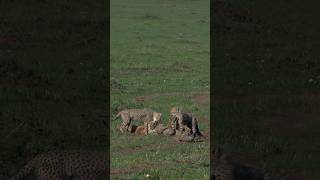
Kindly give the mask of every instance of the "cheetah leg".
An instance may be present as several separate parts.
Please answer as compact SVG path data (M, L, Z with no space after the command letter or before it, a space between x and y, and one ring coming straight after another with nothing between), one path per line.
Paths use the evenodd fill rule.
M124 125L122 124L121 123L120 128L121 133L125 133L126 131L126 129Z
M130 119L129 115L124 114L122 115L121 116L123 120L122 124L120 126L120 131L123 133L127 132L129 128L129 126L131 123L131 117Z
M132 132L133 127L132 120L133 119L129 119L129 123L127 125L127 131Z
M193 136L198 136L196 135L202 136L202 135L199 130L198 126L198 122L196 118L194 117L192 117L192 132Z

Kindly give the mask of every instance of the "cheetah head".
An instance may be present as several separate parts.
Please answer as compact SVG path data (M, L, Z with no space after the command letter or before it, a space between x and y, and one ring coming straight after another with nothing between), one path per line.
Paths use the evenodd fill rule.
M177 106L175 106L171 108L170 113L170 114L174 114L180 112L181 112L181 108Z
M159 122L161 120L162 114L163 113L154 112L153 115L153 122Z

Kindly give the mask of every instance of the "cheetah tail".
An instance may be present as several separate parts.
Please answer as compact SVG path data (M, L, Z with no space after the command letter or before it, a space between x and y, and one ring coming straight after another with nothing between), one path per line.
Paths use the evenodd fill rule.
M7 180L20 180L24 178L26 176L30 174L34 167L34 160L32 160L26 164L22 169L20 169L18 173L14 176Z
M115 120L121 115L121 110L112 120L114 121Z

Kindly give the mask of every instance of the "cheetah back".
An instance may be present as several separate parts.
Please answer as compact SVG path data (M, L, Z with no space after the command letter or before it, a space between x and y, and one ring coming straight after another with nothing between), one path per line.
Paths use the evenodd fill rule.
M20 170L18 174L9 180L19 180L28 175L32 169L34 170L38 180L57 180L68 179L68 177L72 177L74 179L78 179L80 180L84 178L90 180L94 180L105 179L107 176L107 160L106 153L101 152L79 151L52 151L47 153L39 155L28 163L25 167Z

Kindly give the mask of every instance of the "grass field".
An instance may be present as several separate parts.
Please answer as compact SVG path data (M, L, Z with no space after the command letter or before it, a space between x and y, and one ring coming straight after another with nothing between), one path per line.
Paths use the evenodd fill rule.
M216 145L221 145L236 162L264 169L280 179L299 180L320 179L319 168L320 155L319 126L320 99L319 88L320 83L319 70L318 39L319 26L316 22L318 13L317 6L306 5L296 0L274 2L266 0L254 1L245 1L227 0L218 2L214 7L214 52L213 91L214 101L214 141ZM50 150L76 148L107 149L106 136L107 132L101 121L105 119L105 103L106 57L105 19L99 17L106 12L100 4L82 1L72 4L68 1L55 2L32 0L27 2L9 1L2 1L0 8L0 84L0 179L6 179L18 171L32 155ZM149 107L164 113L164 120L167 120L170 107L179 105L196 114L199 120L200 131L207 136L210 134L209 69L209 0L140 0L136 1L122 0L111 0L111 115L126 107ZM153 179L209 179L209 140L198 143L177 143L174 139L160 136L148 136L144 137L121 134L118 128L120 120L111 122L110 132L111 140L111 179L143 179L147 174ZM31 144L32 152L26 152Z
M108 133L102 121L106 116L106 85L107 78L106 61L107 57L106 48L106 26L105 7L83 1L77 1L76 6L68 1L59 2L33 1L28 2L6 1L1 1L0 34L0 137L0 179L6 179L17 172L26 162L36 154L59 149L80 149L107 150L106 138Z
M317 11L311 4L304 4L299 1L272 2L268 0L240 2L233 0L226 1L216 1L214 8L213 26L214 30L213 37L214 74L213 78L214 106L215 117L214 126L214 142L223 146L233 157L238 162L251 164L268 171L280 179L320 179L319 168L320 155L319 148L320 105L319 86L319 58L317 50L319 25L314 24Z
M198 117L200 130L208 137L210 130L209 126L210 112L209 90L210 82L209 75L210 71L209 52L209 1L205 0L198 1L186 0L188 1L176 0L172 1L166 0L141 0L137 1L121 0L111 0L111 65L110 71L111 83L111 115L113 116L124 107L137 108L148 107L163 113L165 123L167 122L169 110L172 106L177 105L181 106L190 112L194 112ZM148 173L152 179L209 179L209 140L198 143L177 143L174 138L156 135L143 137L139 136L121 134L118 127L122 120L111 121L110 147L111 155L111 179L143 179Z

